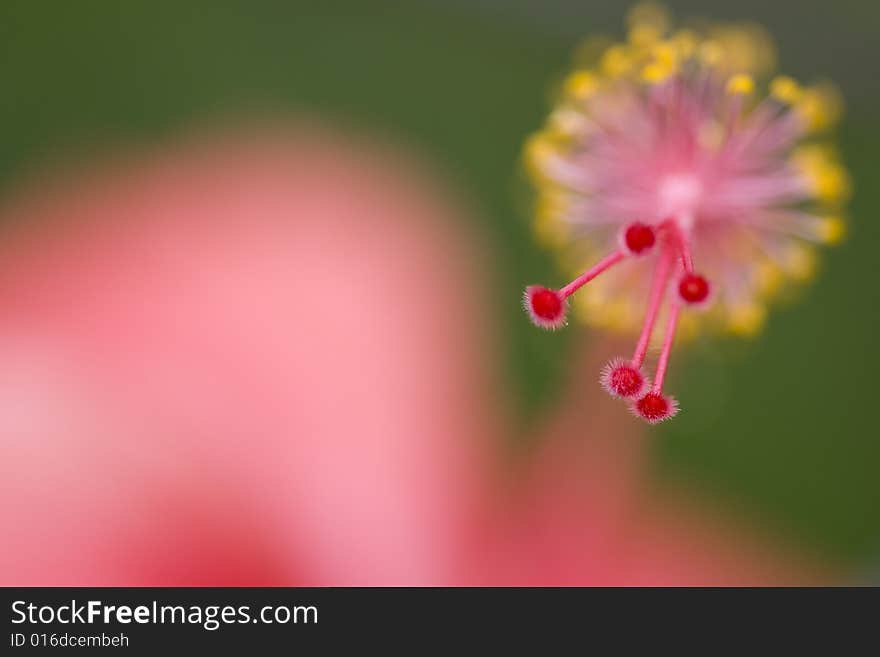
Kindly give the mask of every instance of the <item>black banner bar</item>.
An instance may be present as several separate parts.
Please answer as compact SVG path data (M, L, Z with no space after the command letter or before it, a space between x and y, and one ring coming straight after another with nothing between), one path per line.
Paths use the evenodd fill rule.
M462 646L477 638L494 646L540 646L540 654L570 653L566 646L581 645L578 654L610 654L598 647L612 640L617 648L677 637L693 637L715 626L724 640L766 630L779 632L788 627L800 637L828 624L833 611L842 609L840 601L856 602L865 616L865 624L858 623L859 615L847 612L846 621L850 630L873 627L880 597L877 589L824 590L794 589L554 589L328 588L6 588L2 589L5 624L2 654L16 655L38 651L114 649L136 654L179 653L221 650L226 654L250 654L271 649L315 649L321 654L348 646L412 648L410 654L420 654L431 645Z

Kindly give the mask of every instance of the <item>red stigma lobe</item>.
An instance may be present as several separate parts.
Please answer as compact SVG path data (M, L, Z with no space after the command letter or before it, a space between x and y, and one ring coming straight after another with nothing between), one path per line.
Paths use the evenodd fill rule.
M700 303L704 301L708 298L710 287L708 281L702 276L697 274L689 273L681 278L678 288L680 297L686 302L690 304Z
M557 319L562 311L562 302L559 297L554 291L547 289L541 289L532 293L531 298L531 305L534 313L541 318L550 321Z
M633 407L634 411L641 417L648 422L652 424L658 423L671 417L677 413L677 406L673 400L656 391L651 391L636 402Z
M627 248L633 254L638 255L651 249L655 243L656 239L655 232L651 226L638 222L634 222L627 227L624 234L624 241Z
M647 386L647 382L639 367L622 359L615 359L604 368L600 381L608 393L615 397L632 398L640 396Z

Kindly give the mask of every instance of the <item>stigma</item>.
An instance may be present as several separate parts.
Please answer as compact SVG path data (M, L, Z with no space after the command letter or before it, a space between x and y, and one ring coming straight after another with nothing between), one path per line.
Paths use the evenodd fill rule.
M681 306L704 304L709 296L709 283L706 278L695 272L689 242L685 231L676 219L670 218L653 225L638 220L625 225L621 231L620 246L564 286L556 290L536 285L527 287L524 299L525 308L537 327L554 329L565 325L569 298L592 280L629 259L653 257L653 272L649 295L645 302L644 318L640 334L631 357L614 359L602 370L600 383L611 396L629 400L632 412L651 423L656 423L676 415L678 405L675 399L664 394L663 386L674 340ZM667 317L660 354L652 379L644 371L644 365L660 314L664 309Z

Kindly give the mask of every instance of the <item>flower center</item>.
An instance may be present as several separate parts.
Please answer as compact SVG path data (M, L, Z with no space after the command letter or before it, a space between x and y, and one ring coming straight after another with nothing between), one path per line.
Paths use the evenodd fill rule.
M680 173L666 176L661 179L658 189L659 206L662 210L662 216L675 216L683 229L687 230L691 227L686 224L693 220L702 194L702 183L696 175L688 173Z

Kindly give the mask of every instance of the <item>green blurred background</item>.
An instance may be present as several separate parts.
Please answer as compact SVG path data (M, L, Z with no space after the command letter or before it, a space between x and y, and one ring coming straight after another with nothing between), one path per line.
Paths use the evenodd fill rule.
M584 330L548 335L535 331L522 315L518 295L526 282L560 280L550 258L531 242L517 165L522 140L544 119L548 87L566 71L576 41L593 32L620 34L627 4L554 0L412 0L406 3L371 0L228 2L38 2L4 0L0 7L0 184L5 189L32 170L166 137L194 125L301 112L386 137L424 154L474 205L486 222L497 271L497 310L511 404L525 425L539 417L553 391L563 385L574 340L590 339ZM652 470L659 479L697 483L691 490L753 516L820 555L862 569L880 560L880 438L876 394L880 359L880 291L877 284L880 194L873 178L880 171L878 109L880 4L873 2L763 2L748 0L737 2L668 2L677 16L760 21L776 36L782 69L806 79L826 75L838 81L849 104L840 143L856 184L850 240L826 255L821 276L798 303L777 309L760 338L749 342L702 341L675 368L673 385L687 412L655 433Z

